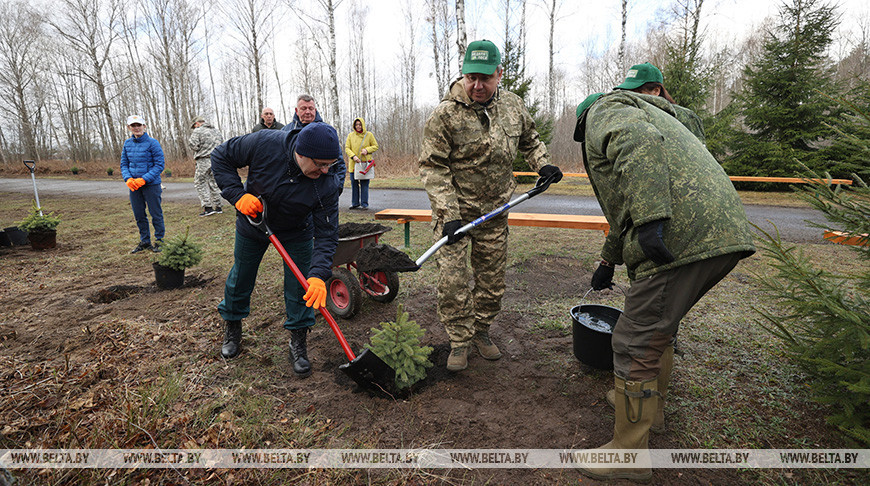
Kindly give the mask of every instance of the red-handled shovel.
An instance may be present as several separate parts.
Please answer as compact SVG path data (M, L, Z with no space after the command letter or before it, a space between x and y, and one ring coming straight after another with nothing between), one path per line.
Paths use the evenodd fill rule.
M337 338L349 362L338 367L341 370L361 386L388 393L395 388L395 370L388 365L380 358L369 350L365 348L360 354L355 355L333 317L329 313L325 306L320 306L319 310ZM263 206L263 212L256 218L246 217L249 223L258 229L264 232L305 291L307 291L309 286L307 280L278 239L266 223L266 203L262 198L258 198Z

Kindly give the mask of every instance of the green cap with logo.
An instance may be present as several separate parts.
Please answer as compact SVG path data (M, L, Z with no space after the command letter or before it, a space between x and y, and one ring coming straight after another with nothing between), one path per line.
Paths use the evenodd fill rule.
M635 65L630 68L624 82L613 89L620 89L631 90L639 87L646 83L651 82L663 83L663 77L661 71L655 66L648 62L647 63Z
M485 40L474 41L469 44L465 53L462 69L462 74L467 74L478 73L488 75L492 75L500 64L501 60L500 52L493 42Z

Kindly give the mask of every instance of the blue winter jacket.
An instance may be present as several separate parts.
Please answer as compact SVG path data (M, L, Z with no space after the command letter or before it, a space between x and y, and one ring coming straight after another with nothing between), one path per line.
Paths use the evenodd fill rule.
M299 115L294 113L293 120L282 128L281 130L286 131L291 131L299 129L304 128L304 126L298 116ZM315 111L315 118L312 123L317 122L323 122L321 117L319 111Z
M289 132L278 130L262 130L257 132L232 138L217 147L211 154L212 170L223 197L234 205L246 192L266 200L267 224L282 243L299 242L314 239L313 255L308 277L318 277L325 281L331 277L332 262L338 239L338 201L346 168L343 162L336 164L325 174L314 180L304 175L293 157L296 138L300 130ZM244 214L237 212L236 229L242 236L264 242L269 241L264 233L250 224ZM239 177L238 169L248 166L248 176L244 185Z
M120 166L124 182L130 178L143 178L147 184L161 184L161 175L165 165L164 155L160 144L157 140L152 138L146 132L138 138L132 136L125 140L121 156Z

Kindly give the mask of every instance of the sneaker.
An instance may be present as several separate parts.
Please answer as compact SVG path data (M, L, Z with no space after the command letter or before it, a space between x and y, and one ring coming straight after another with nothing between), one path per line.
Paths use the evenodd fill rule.
M155 245L151 246L151 250L156 253L161 252L162 250L163 240L161 239L157 239L154 244Z
M469 349L466 345L461 347L453 347L448 358L446 367L448 371L460 371L466 369L468 364L467 358Z
M218 207L215 207L213 214L222 214L223 212L221 207L220 206L216 206Z
M215 212L211 207L205 206L202 209L202 211L199 215L200 217L215 214Z
M152 249L150 242L141 242L129 253L133 254L138 253L144 250Z
M365 211L368 210L368 206L362 206L358 209Z
M358 205L353 205L349 207L349 210L355 210L360 208L360 206Z
M472 344L476 347L482 358L489 360L497 360L502 357L502 354L496 345L492 341L489 336L488 331L477 331L472 340Z

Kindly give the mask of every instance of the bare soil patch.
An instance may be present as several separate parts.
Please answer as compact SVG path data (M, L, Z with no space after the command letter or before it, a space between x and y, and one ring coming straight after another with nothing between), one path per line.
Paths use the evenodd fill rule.
M533 256L509 267L504 307L491 332L505 357L492 363L472 352L468 370L457 374L446 372L447 336L437 319L435 289L427 283L404 290L396 301L385 305L367 299L357 317L339 322L353 350L362 350L372 327L395 318L398 303L427 331L422 344L433 346L434 367L408 398L389 400L360 389L337 369L347 360L329 328L319 319L308 341L314 372L307 380L295 377L287 357L289 333L284 329L276 260L266 261L253 299L258 309L243 325L243 354L228 362L219 355L223 327L216 309L232 258L223 253L219 264L188 270L184 287L169 291L157 290L147 255L126 255L129 238L115 245L110 256L93 260L96 242L84 237L95 228L82 229L68 222L95 210L109 210L111 202L97 202L97 207L71 204L64 212L69 229L61 228L58 249L38 253L22 247L0 248L0 302L0 448L197 448L282 448L301 447L550 449L596 447L611 439L613 418L603 396L612 384L611 375L580 364L572 355L569 308L579 303L591 276L587 255ZM582 476L571 470L480 469L476 470L399 471L191 470L96 471L92 470L12 471L25 484L251 484L579 484ZM655 484L757 484L759 473L720 469L655 470ZM813 447L841 446L816 408L796 401L790 417L779 417L807 437ZM682 406L676 400L666 411L676 431L651 436L653 448L702 447L686 440L687 415L716 416L704 403ZM564 328L541 326L531 309L549 299L564 299ZM106 239L136 231L123 206L105 220ZM231 253L232 216L202 230ZM811 473L798 470L767 482L807 483ZM690 397L696 385L684 378L675 380L671 394ZM189 206L167 205L167 214L192 211ZM786 438L772 437L768 448L790 444ZM596 298L619 298L619 294L607 291ZM841 482L858 479L847 472Z

